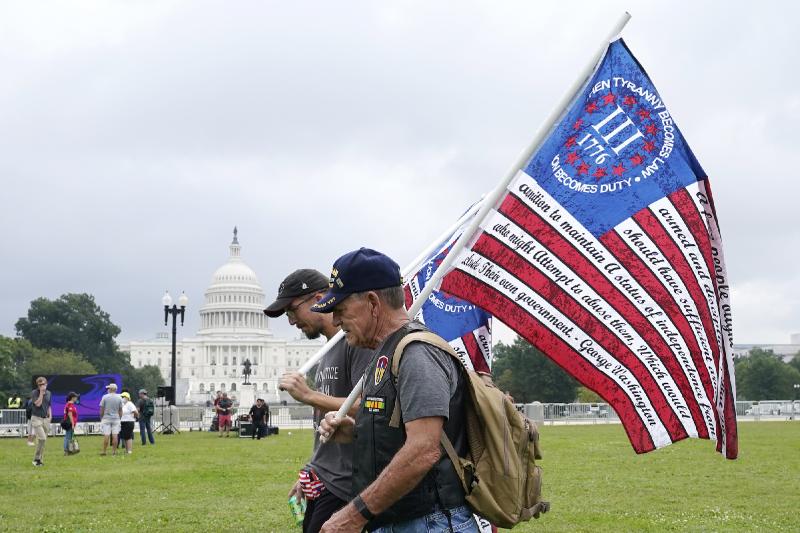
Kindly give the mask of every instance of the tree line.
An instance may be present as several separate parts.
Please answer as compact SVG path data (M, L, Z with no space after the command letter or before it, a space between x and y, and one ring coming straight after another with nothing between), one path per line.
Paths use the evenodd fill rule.
M116 373L122 376L123 386L134 392L143 387L152 393L163 381L159 368L150 364L136 369L130 363L129 354L120 350L116 340L121 330L97 304L92 295L67 293L54 300L39 298L31 302L26 316L19 319L15 324L16 338L0 337L0 405L5 406L8 395L15 393L25 398L30 394L32 378L39 375Z
M603 401L597 394L582 386L549 358L523 339L518 336L511 346L499 342L494 348L494 359L492 369L494 380L498 387L512 395L517 403L529 403L535 401L546 403L569 403L573 402L596 403ZM748 355L735 358L735 371L737 387L737 400L748 401L777 400L795 400L800 392L793 386L800 383L800 352L787 363L772 351L755 348Z

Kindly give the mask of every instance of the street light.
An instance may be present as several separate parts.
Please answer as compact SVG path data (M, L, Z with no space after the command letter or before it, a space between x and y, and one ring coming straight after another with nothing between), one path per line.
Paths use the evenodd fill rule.
M185 310L188 304L188 297L182 292L177 305L172 305L172 298L167 290L162 300L164 307L164 313L165 326L168 325L168 319L171 314L172 318L172 340L171 363L171 388L172 392L170 400L170 405L175 405L176 389L176 338L177 329L176 320L179 313L182 327L184 324L184 318Z
M800 408L800 406L798 406L798 396L800 393L800 383L795 383L794 385L793 383L794 395L794 401L792 407L792 419L794 419L794 413L796 409Z

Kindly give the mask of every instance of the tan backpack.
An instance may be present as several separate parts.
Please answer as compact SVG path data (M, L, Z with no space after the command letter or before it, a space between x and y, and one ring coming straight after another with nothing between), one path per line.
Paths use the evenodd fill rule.
M498 527L511 528L521 522L530 520L549 510L549 502L541 501L541 467L535 464L535 459L541 459L538 430L534 422L518 412L509 397L496 387L489 376L466 370L468 397L465 408L468 449L467 457L459 457L446 434L442 432L441 443L455 467L466 494L466 499L472 509ZM397 377L403 350L410 342L425 342L446 351L461 364L460 359L450 345L440 337L430 332L414 332L405 336L398 345L392 359L392 374ZM396 428L399 424L400 414L396 404L389 423Z

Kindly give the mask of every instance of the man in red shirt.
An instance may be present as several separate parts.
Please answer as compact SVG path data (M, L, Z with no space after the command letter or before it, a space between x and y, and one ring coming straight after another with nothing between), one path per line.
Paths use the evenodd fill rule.
M78 419L78 414L76 406L74 402L77 400L78 396L76 392L70 392L66 398L67 402L64 408L64 419L70 419L70 429L65 430L63 447L64 451L64 455L70 455L69 444L72 440L74 436L74 432Z
M227 393L223 391L222 396L217 405L219 432L219 437L223 437L223 431L225 432L225 436L228 438L231 426L231 411L233 403L228 397Z

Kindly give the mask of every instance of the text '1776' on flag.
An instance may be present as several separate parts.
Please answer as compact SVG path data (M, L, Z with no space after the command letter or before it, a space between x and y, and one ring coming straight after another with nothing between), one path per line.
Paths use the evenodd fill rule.
M685 438L713 439L727 458L736 458L738 451L729 289L717 217L708 180L647 74L621 39L612 42L593 73L539 149L508 185L505 195L481 222L470 248L462 249L441 286L444 291L472 302L500 319L615 408L637 453L646 452Z

